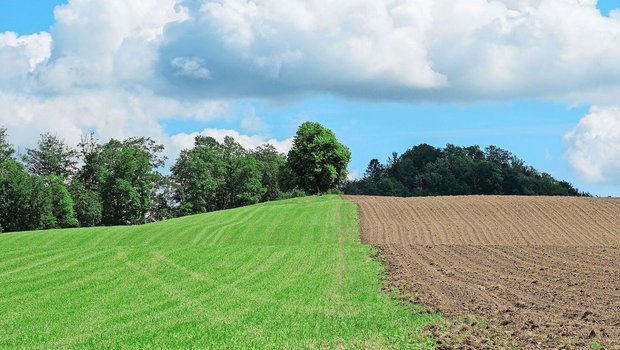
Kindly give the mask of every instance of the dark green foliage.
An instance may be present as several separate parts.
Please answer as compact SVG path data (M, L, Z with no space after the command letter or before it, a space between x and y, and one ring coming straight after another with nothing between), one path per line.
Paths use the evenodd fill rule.
M44 178L45 183L48 188L50 200L51 210L56 225L47 228L67 228L80 226L77 219L76 219L74 211L74 202L67 187L61 178L57 176L51 175Z
M14 160L9 159L0 162L0 224L5 232L33 229L38 228L32 222L31 213L32 184L30 178L23 166Z
M74 227L77 223L72 215L72 204L71 199L61 181L45 177L31 176L27 173L23 165L11 159L0 162L0 224L5 232L54 228L61 227Z
M180 206L179 210L181 215L187 215L201 213L216 210L217 207L216 200L218 189L222 185L225 180L224 160L217 156L220 152L221 146L215 139L208 137L198 136L195 140L194 148L182 151L171 171L172 180L177 184L176 199Z
M162 165L165 160L158 155L163 150L163 146L157 144L149 138L131 138L124 141L112 140L97 149L98 154L95 158L98 162L92 169L99 169L100 173L95 172L93 178L99 179L100 183L94 185L100 188L100 194L103 208L102 225L129 225L145 223L148 215L153 206L153 201L157 190L156 185L160 175L153 169Z
M92 190L98 192L103 181L103 176L106 174L105 163L101 146L92 133L86 137L83 137L78 146L79 148L78 156L83 163L81 167L77 172L76 179L82 183L86 189Z
M29 204L30 208L30 226L29 230L40 229L50 229L58 227L58 222L56 217L54 216L52 202L52 192L48 183L47 182L45 177L39 176L30 176L31 188L31 195Z
M489 146L484 151L478 146L460 147L448 144L444 149L422 144L408 150L400 156L394 152L385 166L376 159L371 160L363 179L349 182L344 187L345 193L394 196L461 195L475 194L480 195L505 194L516 195L552 195L573 196L588 195L577 190L565 181L558 181L548 174L541 174L534 168L527 166L519 159L509 152L495 146Z
M45 176L52 175L59 176L65 179L75 172L76 160L77 152L66 145L64 141L53 135L48 133L41 135L37 148L33 149L27 149L27 153L23 156L23 160L29 172L34 175Z
M227 175L224 188L226 189L226 192L224 208L233 208L258 203L266 191L262 186L261 181L261 174L258 167L258 163L254 157L250 155L238 155L230 159L227 165Z
M321 194L340 185L347 179L347 166L351 158L351 151L339 142L332 131L315 122L304 122L299 128L296 134L293 146L288 155L288 166L291 172L293 185L308 193Z
M255 158L231 137L225 137L223 144L220 144L218 158L222 160L222 165L225 170L223 180L217 191L217 209L228 209L258 203L266 190L261 186L261 174L258 169L257 163Z
M271 145L263 145L252 152L253 157L256 159L258 169L261 175L261 184L265 191L261 199L261 202L271 201L280 198L282 189L281 186L280 175L287 164L285 156L281 154Z
M0 127L0 162L1 162L8 159L12 159L13 155L15 152L14 148L8 142L7 136L7 132L6 128Z
M102 216L102 206L100 197L98 192L86 188L84 184L78 180L71 182L70 191L74 204L74 211L80 227L92 227L97 225L101 222Z
M91 133L89 137L83 138L79 146L80 150L79 157L83 163L72 182L72 190L77 198L74 204L76 215L79 219L81 226L106 225L130 225L144 223L158 217L153 211L163 203L155 203L159 193L159 186L162 177L155 169L164 165L165 158L160 156L164 146L158 144L150 138L131 138L124 141L112 140L101 146Z
M303 197L307 196L307 194L297 188L292 189L294 190L289 191L281 192L278 198L278 200L282 200L296 198Z
M179 204L179 210L181 215L195 214L258 203L269 189L263 186L262 180L271 186L271 190L278 194L278 184L270 181L277 181L279 168L275 168L270 162L272 156L264 149L259 151L264 161L259 161L253 153L247 151L230 137L225 138L224 143L220 143L210 137L198 136L195 141L194 148L182 151L176 163L171 169L172 173L171 177L176 185L176 200Z

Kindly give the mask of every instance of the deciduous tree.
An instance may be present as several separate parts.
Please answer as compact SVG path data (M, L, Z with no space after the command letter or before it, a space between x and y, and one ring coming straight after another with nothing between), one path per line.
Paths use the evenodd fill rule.
M349 149L338 141L334 133L317 122L305 122L299 128L294 139L293 146L288 155L287 159L295 185L307 193L320 194L341 185L347 178L347 166L351 158L351 153Z

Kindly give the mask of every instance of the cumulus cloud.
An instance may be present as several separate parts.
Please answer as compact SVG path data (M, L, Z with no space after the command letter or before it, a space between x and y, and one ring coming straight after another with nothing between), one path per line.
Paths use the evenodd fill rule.
M105 86L122 82L143 83L151 78L158 55L157 51L162 40L165 26L170 23L184 21L188 15L185 10L176 6L176 0L146 0L142 1L102 0L89 1L71 0L66 4L55 8L55 21L51 32L54 42L51 62L40 71L40 87L61 93L74 88Z
M293 142L293 138L288 138L283 140L271 139L267 139L259 135L250 135L240 134L238 131L230 129L224 129L206 128L202 132L186 133L182 133L172 136L172 142L180 149L189 149L193 147L195 137L199 136L199 135L212 137L218 141L223 142L225 137L228 136L232 137L246 149L253 149L266 144L272 145L278 152L286 154L292 148Z
M195 98L262 96L266 97L317 92L325 92L354 98L421 101L477 100L522 97L567 99L573 102L601 102L610 98L604 91L620 89L620 14L613 10L608 18L600 14L593 0L474 0L456 3L448 0L346 0L342 1L260 0L150 0L129 2L122 0L71 1L55 9L56 21L50 32L20 37L11 32L0 35L0 61L19 62L28 68L11 71L37 76L27 87L29 91L63 93L75 89L105 87L112 85L139 85L160 94L174 97Z
M620 107L593 107L587 115L583 117L575 128L565 135L565 154L570 164L584 180L591 183L610 184L620 184Z
M270 96L321 91L354 98L400 100L469 101L523 97L563 99L572 102L599 102L611 99L604 91L613 87L620 88L620 66L616 64L620 57L620 16L614 13L605 18L596 8L596 0L512 0L496 1L476 0L461 2L442 0L382 0L310 1L272 0L256 1L234 0L185 0L180 3L188 10L191 20L170 24L165 31L167 41L160 51L163 61L179 55L202 58L209 68L212 79L190 87L194 91L215 95L238 96ZM162 67L161 74L173 84L178 76ZM197 42L205 45L190 45Z
M19 36L16 32L6 32L4 33L0 33L0 49L4 52L12 51L19 57L14 57L13 62L17 63L21 61L25 61L28 63L30 72L34 71L35 67L41 63L45 62L50 57L52 40L48 32L43 32L36 34ZM4 63L9 64L9 60L1 62Z
M51 52L52 39L49 33L44 32L36 34L19 36L17 33L11 32L0 33L0 67L0 89L23 89L27 87L33 73L38 66L49 59Z

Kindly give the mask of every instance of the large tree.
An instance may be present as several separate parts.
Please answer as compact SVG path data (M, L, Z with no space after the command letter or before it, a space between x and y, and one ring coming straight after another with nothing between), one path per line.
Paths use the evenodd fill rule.
M225 138L223 144L210 137L198 136L192 149L182 151L180 155L172 169L172 178L177 187L176 198L180 205L180 211L182 215L202 213L210 211L232 208L259 202L266 191L261 182L262 175L259 163L253 154L229 137Z
M124 141L111 140L98 150L96 172L102 172L94 177L100 179L100 194L103 208L102 221L103 225L128 225L145 223L153 206L154 200L157 194L157 184L161 175L155 170L164 164L165 158L160 155L163 150L163 146L158 144L149 138L131 138Z
M280 198L282 192L281 175L286 164L286 159L284 155L279 153L273 145L266 144L254 150L252 154L257 161L258 169L261 175L261 183L265 191L261 199L261 202L275 200Z
M175 197L180 206L179 210L181 215L187 215L207 212L217 209L216 202L216 198L218 189L225 180L225 171L224 160L219 156L222 146L214 138L210 137L198 136L192 149L182 151L171 171L171 176L173 180L177 185L177 189Z
M349 149L338 141L334 133L317 122L304 122L299 128L294 139L293 146L288 155L288 163L293 179L292 183L302 190L308 193L321 194L342 184L347 179L347 166L351 158L351 153Z
M66 145L63 140L52 134L47 133L41 135L37 148L27 149L26 153L22 158L29 172L34 175L45 176L52 175L59 176L66 180L71 175L75 172L77 151Z

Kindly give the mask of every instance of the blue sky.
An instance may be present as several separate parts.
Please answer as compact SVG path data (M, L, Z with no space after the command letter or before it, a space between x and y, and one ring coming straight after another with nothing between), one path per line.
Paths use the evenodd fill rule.
M67 73L82 68L60 69L63 56L89 55L88 39L80 39L81 31L105 31L109 28L125 28L126 24L115 27L103 19L91 20L92 27L72 27L71 16L88 16L101 10L70 5L55 29L54 7L65 2L48 0L2 0L0 4L0 32L16 32L18 37L41 32L50 32L52 52L39 71L31 66L26 76L36 81L14 90L11 76L0 75L0 89L8 96L1 103L33 101L38 107L24 113L22 120L34 120L39 117L27 115L75 103L78 113L92 108L89 104L114 111L126 108L132 113L142 114L143 124L130 124L119 111L117 119L88 121L62 120L63 111L53 111L48 118L62 118L61 130L75 130L67 138L81 130L101 130L102 137L141 133L161 137L171 137L178 146L184 136L209 130L234 130L240 134L285 142L303 120L319 121L335 131L340 140L352 149L353 159L350 168L352 174L362 174L370 158L386 159L393 150L400 153L416 144L496 145L511 151L531 165L594 194L620 196L618 173L614 164L602 166L599 172L588 173L592 165L618 156L620 135L611 132L608 158L581 159L601 146L586 143L601 139L596 132L605 134L609 120L615 121L615 83L619 80L604 70L605 62L599 63L602 72L593 71L589 61L571 61L577 71L585 66L583 74L562 74L567 67L537 69L536 65L510 66L534 77L505 77L504 72L492 77L488 89L470 77L478 72L479 58L464 49L460 56L449 51L449 41L441 47L427 48L427 56L399 56L401 52L382 43L405 38L399 33L384 33L379 48L384 51L380 61L394 64L383 70L367 70L355 60L341 63L303 55L321 46L320 40L304 35L304 45L295 50L290 49L296 40L285 22L269 23L272 31L283 31L269 40L261 41L256 32L228 29L228 23L214 21L232 17L212 17L214 24L201 32L200 21L189 20L177 21L162 27L167 40L147 45L137 44L128 50L128 57L140 57L145 52L157 54L152 69L157 73L147 80L137 80L131 71L113 69L113 76L86 82ZM0 116L0 125L6 123L18 146L27 146L35 128L28 122L19 123ZM619 1L598 1L597 6L605 17L620 5ZM616 24L592 15L574 21L586 26L596 20L616 30ZM256 55L257 70L247 68L247 53ZM530 44L521 48L528 58L539 54ZM196 0L181 1L191 16ZM342 51L326 52L324 56L340 59ZM152 0L156 5L164 7L175 0ZM288 59L305 62L297 71L294 64L287 65ZM377 62L370 51L355 51L370 57L368 62ZM112 40L116 37L94 35L94 40ZM578 12L566 10L563 16L580 16ZM285 51L277 46L276 42L289 42ZM424 66L426 61L432 63L412 72L410 65ZM239 55L233 44L245 49L245 55ZM129 102L123 99L124 93L136 95ZM149 120L149 111L162 114ZM579 35L567 30L566 39ZM50 39L44 36L36 38L45 44ZM123 132L112 131L116 122ZM549 23L549 33L559 24ZM610 94L599 91L609 85ZM168 9L170 16L183 16ZM600 50L586 45L582 50ZM489 65L486 70L493 70L497 65ZM0 64L3 51L0 40ZM120 79L119 73L130 77ZM406 35L417 35L414 30Z

